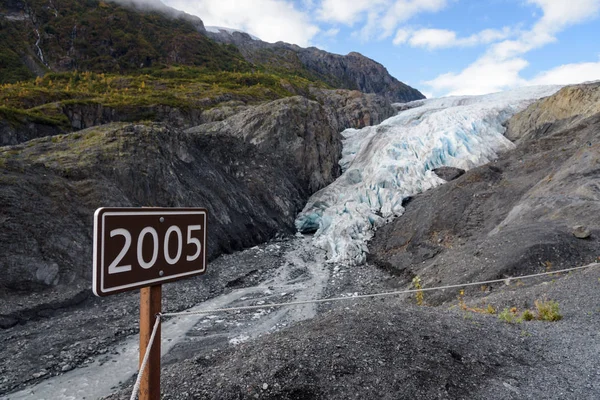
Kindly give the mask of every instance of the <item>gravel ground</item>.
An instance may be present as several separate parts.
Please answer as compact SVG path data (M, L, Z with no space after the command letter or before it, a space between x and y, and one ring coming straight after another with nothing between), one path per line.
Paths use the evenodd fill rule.
M138 333L139 296L135 291L103 298L87 297L82 302L43 314L31 313L31 317L20 324L7 329L0 329L0 396L64 373L91 364L94 358L119 354L119 346L127 338ZM205 275L163 286L163 311L181 311L221 294L229 292L236 288L256 285L281 264L283 255L290 245L290 241L278 241L255 248L263 249L258 257L256 249L222 256L210 264Z
M491 294L467 299L467 305L472 308L484 301L497 307L531 305L534 299L545 297L559 302L564 318L557 322L534 321L511 324L499 320L497 316L462 310L456 303L433 307L419 307L399 299L357 301L334 307L313 320L297 324L288 329L211 354L190 354L189 359L165 366L162 377L163 399L333 399L364 398L399 399L594 399L600 398L600 267L549 280L538 279L535 283L497 289ZM129 388L109 399L124 399L130 394Z
M490 304L497 309L533 307L534 300L546 298L558 301L564 318L553 323L535 321L511 324L500 321L497 316L462 310L456 300L433 306L416 306L412 296L320 304L316 317L306 321L291 323L270 311L262 313L246 312L208 318L201 321L163 359L162 379L163 399L319 399L375 398L466 399L595 399L600 397L600 266L583 271L469 291L465 296L465 304L472 308ZM76 368L84 368L97 358L117 356L123 341L137 333L137 294L129 294L100 299L91 298L78 305L55 311L53 316L0 331L2 346L0 350L0 393L11 399L10 393ZM289 254L297 250L297 238L272 243L220 258L211 264L205 276L165 286L163 308L170 311L183 310L209 298L244 288L260 287L289 261ZM328 280L321 297L347 296L408 288L408 280L367 265L355 267L324 263ZM129 399L133 378L123 377L123 383L109 399ZM263 325L262 334L235 341L236 334L255 324ZM301 282L307 271L291 268L287 272L294 282ZM293 299L274 289L265 303ZM244 304L252 304L260 298L249 297Z

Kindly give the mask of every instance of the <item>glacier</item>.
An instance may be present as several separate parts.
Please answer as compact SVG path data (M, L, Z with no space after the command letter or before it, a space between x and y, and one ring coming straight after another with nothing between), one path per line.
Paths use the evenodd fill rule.
M328 261L350 264L364 263L368 251L367 243L374 235L375 230L404 212L403 201L409 197L435 187L446 182L432 173L433 169L444 166L454 167L467 170L494 160L500 152L514 148L514 144L504 136L505 128L503 124L512 116L540 98L554 94L562 86L531 86L498 93L479 96L456 96L416 101L400 105L403 111L377 125L359 129L348 129L342 132L343 140L342 158L339 162L343 174L334 182L313 195L295 221L296 227L300 233L314 232L313 243L318 247L326 250Z

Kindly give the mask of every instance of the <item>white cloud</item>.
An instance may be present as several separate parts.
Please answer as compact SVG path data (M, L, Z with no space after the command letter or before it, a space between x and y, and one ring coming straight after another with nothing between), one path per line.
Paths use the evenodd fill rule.
M413 47L423 47L431 50L441 48L462 47L477 46L475 45L485 44L504 39L514 34L510 28L506 27L501 30L487 29L471 35L467 37L459 38L454 31L442 29L421 29L413 31L401 28L397 31L393 43L397 45L399 44L406 43Z
M402 28L397 30L395 37L393 40L393 44L398 45L404 43L408 41L412 34L410 30Z
M447 6L448 0L355 0L351 1L345 0L323 0L317 12L317 16L319 20L327 22L340 23L351 26L360 21L365 22L356 34L364 40L369 39L376 35L382 38L390 37L400 24L423 12L435 12L439 11Z
M333 37L337 35L339 33L340 29L338 28L332 28L328 30L324 32L323 31L323 35L327 37Z
M596 62L576 63L561 65L550 70L539 73L527 83L532 85L571 84L589 81L600 80L600 61Z
M443 93L446 95L462 95L469 94L474 95L497 92L513 86L519 86L525 83L519 76L520 71L528 66L528 62L521 58L515 58L501 62L492 58L487 57L483 57L478 60L459 73L446 73L424 83L432 88L436 94Z
M423 47L431 49L446 47L451 47L457 43L456 33L453 31L442 29L421 29L411 34L409 39L407 39L411 46L416 47Z
M360 19L363 18L363 14L378 5L385 4L387 0L356 0L352 1L342 0L324 0L317 12L317 17L323 21L341 23L348 25L352 25Z
M385 13L381 21L377 21L377 24L380 25L383 30L382 36L387 37L391 35L399 24L407 21L419 14L425 12L436 12L441 10L447 6L447 0L397 0ZM375 30L375 27L370 28Z
M424 83L430 87L436 94L444 93L449 94L480 94L498 91L518 86L547 82L556 84L560 80L571 83L592 79L596 76L597 63L585 63L564 65L542 73L530 81L525 80L520 74L529 64L524 58L525 54L534 49L542 47L557 40L556 35L568 27L585 21L594 18L600 10L600 0L528 0L529 3L537 5L542 10L543 14L530 30L523 31L514 39L493 43L481 57L462 71L457 73L446 73ZM448 43L447 37L445 42L439 39L437 43Z
M295 8L294 3L290 0L258 0L246 1L224 0L162 0L166 4L175 8L200 17L206 25L220 26L238 29L257 36L262 40L270 42L283 41L306 47L310 45L313 38L319 31L318 27L311 22L307 14Z

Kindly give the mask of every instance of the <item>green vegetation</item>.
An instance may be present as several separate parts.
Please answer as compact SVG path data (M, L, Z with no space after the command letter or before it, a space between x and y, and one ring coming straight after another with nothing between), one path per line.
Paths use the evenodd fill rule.
M498 314L498 318L502 321L509 323L511 323L520 322L516 313L512 309L506 308L503 311Z
M162 69L147 69L136 75L125 75L84 72L49 73L42 78L0 86L0 119L16 125L31 121L70 129L70 122L66 115L66 111L77 106L100 105L122 111L130 116L131 121L147 120L155 118L151 106L166 106L184 110L212 108L220 103L235 100L250 104L286 97L304 91L311 84L315 84L301 77L290 77L283 79L276 74L265 72L211 72L202 68L185 66L178 67L174 66Z
M415 276L412 281L413 286L417 291L415 295L416 303L420 306L424 304L424 295L422 289L421 283L421 279L419 276Z
M535 316L533 312L527 309L521 314L521 320L526 321L530 321L535 319Z
M10 178L10 172L22 172L26 166L42 165L46 168L50 168L65 176L79 174L98 160L111 161L122 155L124 151L123 146L127 138L123 138L122 130L123 124L111 124L88 129L75 133L58 135L34 139L22 144L0 148L0 167L5 171L0 176L0 180Z
M556 301L546 300L535 300L534 304L536 309L535 312L528 309L526 309L519 315L516 307L510 308L505 308L498 316L499 319L508 323L520 323L524 321L529 321L536 320L552 322L558 321L562 319L562 315L560 314L559 305Z
M250 64L235 46L218 44L200 33L201 21L189 15L167 16L155 11L142 11L101 0L65 0L50 2L46 0L0 3L0 119L16 128L31 122L58 127L58 131L69 132L81 125L73 120L84 112L94 115L103 115L101 122L155 120L168 113L161 106L179 109L183 112L208 109L230 101L240 101L246 104L253 104L298 94L308 95L310 86L327 87L325 83L305 69L294 51L260 50ZM107 118L97 106L111 109L113 117ZM40 61L36 42L42 50L45 64Z
M556 301L546 300L537 300L534 302L537 312L537 319L551 322L558 321L562 319L562 315L560 314L559 305Z

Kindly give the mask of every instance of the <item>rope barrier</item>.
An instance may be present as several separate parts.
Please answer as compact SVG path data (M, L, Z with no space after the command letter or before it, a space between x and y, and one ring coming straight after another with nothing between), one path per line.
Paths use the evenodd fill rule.
M410 289L398 291L369 294L321 299L281 303L236 307L207 310L162 313L161 317L197 315L228 312L282 307L335 302L368 298L372 298L429 291L450 289L471 286L478 286L503 282L508 285L511 280L520 280L578 270L600 266L600 263L594 263L588 265L553 271L522 276L511 277L485 281L448 285L435 287L416 289Z
M142 376L146 367L149 357L151 349L155 339L156 333L160 324L161 314L157 314L154 326L149 341L146 351L143 358L133 390L131 395L130 400L136 400L138 394Z

